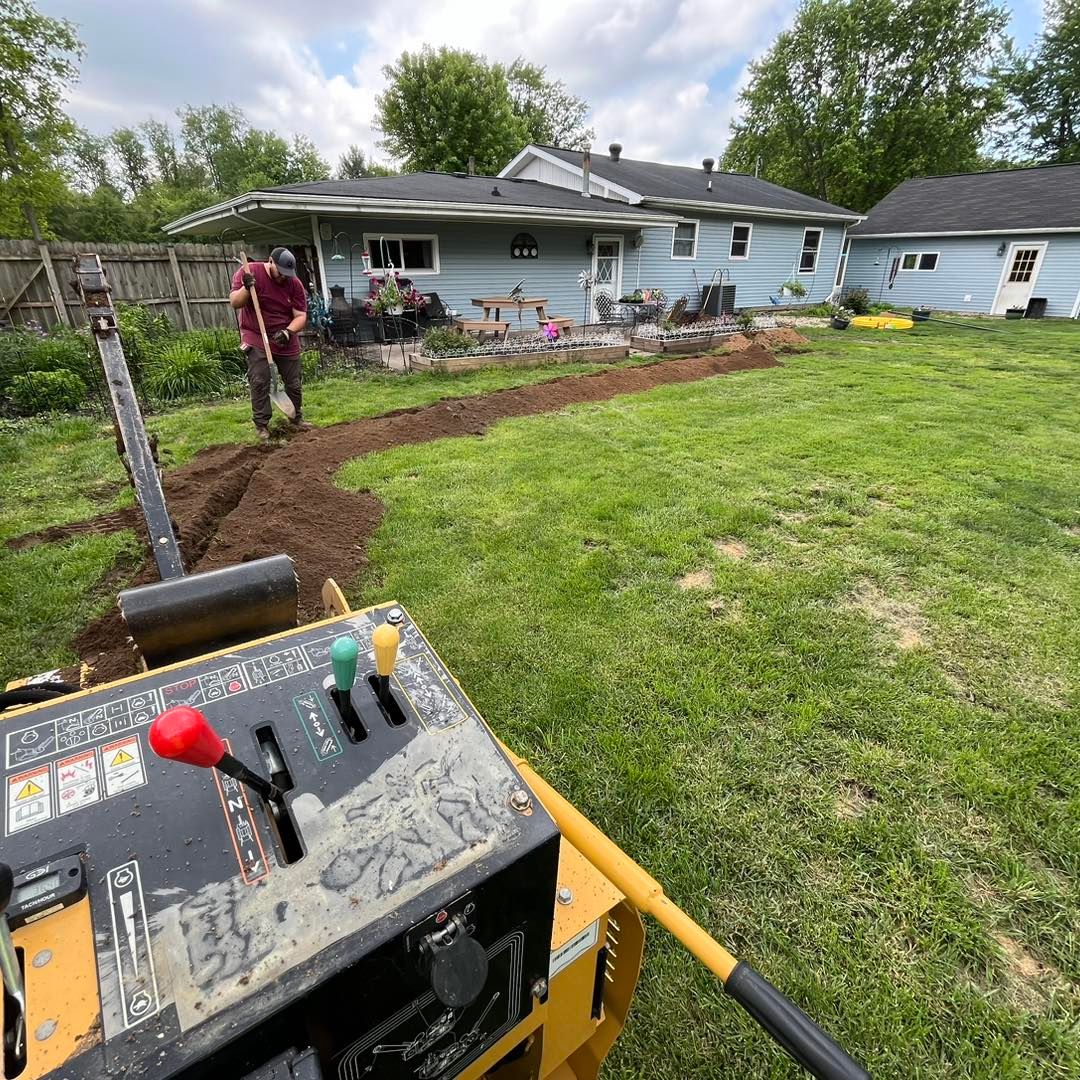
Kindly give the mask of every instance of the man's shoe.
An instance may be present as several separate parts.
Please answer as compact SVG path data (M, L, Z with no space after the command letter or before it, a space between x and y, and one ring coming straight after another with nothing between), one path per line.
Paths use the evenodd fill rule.
M302 419L293 422L294 430L301 431L309 431L314 429L314 425Z
M263 444L267 444L270 439L270 434L267 428L263 427L257 427L256 432L258 440Z

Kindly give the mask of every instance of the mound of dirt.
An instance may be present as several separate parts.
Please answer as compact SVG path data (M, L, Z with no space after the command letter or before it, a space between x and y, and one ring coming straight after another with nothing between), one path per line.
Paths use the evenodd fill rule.
M321 587L327 576L348 588L366 564L365 547L383 515L383 506L373 494L345 492L334 485L333 476L347 460L398 446L464 435L482 435L491 425L503 419L557 411L573 404L597 401L733 372L779 366L761 341L747 341L745 346L729 353L667 360L631 368L617 368L432 404L302 433L277 446L221 446L209 448L165 478L165 492L179 532L186 567L195 573L286 551L295 560L300 581L300 617L305 621L322 616ZM136 673L137 664L117 609L113 609L87 626L74 640L76 651L93 669L91 681L96 684ZM137 510L108 513L90 522L51 529L15 540L17 546L140 525ZM150 560L136 574L136 584L157 579Z

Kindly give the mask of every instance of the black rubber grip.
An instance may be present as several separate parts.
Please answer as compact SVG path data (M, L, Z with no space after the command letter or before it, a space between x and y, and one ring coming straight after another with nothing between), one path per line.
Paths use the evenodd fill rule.
M837 1044L797 1006L748 965L740 960L724 985L725 989L789 1055L819 1080L870 1080L870 1074Z

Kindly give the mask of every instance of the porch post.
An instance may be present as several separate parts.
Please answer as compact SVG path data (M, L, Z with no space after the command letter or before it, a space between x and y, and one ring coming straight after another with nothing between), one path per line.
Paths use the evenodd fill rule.
M318 264L319 280L321 284L321 290L325 306L329 312L330 299L325 262L319 229L318 214L311 213L311 223L314 247Z

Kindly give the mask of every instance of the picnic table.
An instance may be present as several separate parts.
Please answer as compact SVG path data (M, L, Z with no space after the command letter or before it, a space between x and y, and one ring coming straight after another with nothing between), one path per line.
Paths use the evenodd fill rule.
M525 308L535 308L537 315L538 323L542 325L547 321L546 309L549 299L543 298L487 297L489 298L472 299L470 304L483 309L483 320L489 319L489 313L493 311L495 322L500 320L502 307L516 308L520 319L521 313Z

